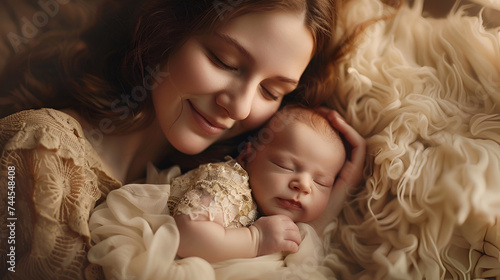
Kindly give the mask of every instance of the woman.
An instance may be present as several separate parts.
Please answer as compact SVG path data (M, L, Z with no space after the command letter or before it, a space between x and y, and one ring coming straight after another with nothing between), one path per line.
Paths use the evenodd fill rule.
M2 201L2 224L2 264L12 260L10 252L14 252L15 258L1 273L15 279L83 279L87 263L86 254L89 245L88 213L113 189L144 176L146 162L168 165L179 160L182 154L197 155L215 143L220 143L257 128L269 119L286 99L304 101L311 106L319 106L331 93L326 90L332 66L327 63L346 51L342 48L330 48L336 4L326 0L310 1L151 1L121 5L115 12L101 16L102 21L97 23L85 33L67 39L48 33L30 53L11 63L6 69L19 69L19 65L29 62L29 67L19 80L17 70L3 74L2 91L11 93L10 98L3 102L2 114L11 114L0 121L1 174L8 174L11 188L0 190L0 197L8 197ZM333 125L342 133L353 147L351 159L344 165L335 187L341 190L358 185L362 167L364 155L364 141L354 130L343 122L332 112L326 112ZM15 226L14 244L8 243L9 229L9 223ZM52 66L45 61L55 58L61 63ZM118 20L109 14L120 15L131 22ZM127 12L135 8L136 12L133 17ZM58 109L26 110L45 107Z

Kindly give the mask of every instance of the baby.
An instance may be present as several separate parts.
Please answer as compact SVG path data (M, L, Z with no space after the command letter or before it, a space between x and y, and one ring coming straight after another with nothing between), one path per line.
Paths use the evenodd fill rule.
M261 129L253 141L247 143L236 160L230 159L226 162L206 164L174 179L171 184L171 193L168 203L170 212L174 217L180 233L180 243L177 254L182 258L196 256L212 262L236 258L247 258L279 252L296 252L301 242L301 236L295 222L315 223L327 207L336 176L344 164L346 153L341 138L324 117L315 111L298 107L286 107L275 115L265 127Z
M178 165L160 172L151 166L144 184L129 184L110 192L105 201L94 209L89 221L90 235L92 244L87 259L94 265L95 271L103 271L107 279L200 279L200 275L211 275L235 270L247 274L256 267L282 275L293 275L306 264L309 272L314 273L314 263L322 262L321 239L325 228L338 214L347 196L342 181L334 182L346 159L346 153L341 139L328 120L315 111L296 107L285 107L274 116L249 143L244 144L238 157L224 162L205 164L182 175ZM291 255L271 254L282 252L298 252ZM287 270L275 271L276 266ZM260 275L258 270L251 275ZM261 255L266 257L249 259ZM237 258L246 258L243 262Z

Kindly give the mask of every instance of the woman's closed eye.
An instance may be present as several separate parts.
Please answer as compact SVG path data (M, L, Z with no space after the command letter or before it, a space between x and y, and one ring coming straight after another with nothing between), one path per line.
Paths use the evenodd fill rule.
M219 68L224 70L233 71L238 71L238 67L230 65L229 63L225 62L221 59L215 53L211 51L206 51L208 52L208 56L209 58L212 62L214 64Z
M209 60L210 59L214 65L221 69L233 72L239 71L238 67L232 66L228 63L225 62L212 52L210 50L208 53ZM261 90L264 96L269 99L275 101L279 100L280 96L280 95L272 93L271 91L262 85L260 86Z
M263 86L262 85L260 86L263 93L266 97L270 98L270 99L275 101L279 99L280 96L275 94L274 94Z

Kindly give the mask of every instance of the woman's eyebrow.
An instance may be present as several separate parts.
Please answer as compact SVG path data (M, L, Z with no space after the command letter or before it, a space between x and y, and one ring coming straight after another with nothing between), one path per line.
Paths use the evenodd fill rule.
M235 39L229 35L222 33L218 32L214 32L217 37L221 39L235 48L245 57L249 60L253 62L255 62L255 60L253 56ZM294 79L289 78L282 76L278 76L274 79L287 83L294 85L292 86L296 86L298 85L298 81Z
M255 61L254 57L236 40L230 36L229 35L217 32L215 32L215 35L226 42L234 47L245 57L249 60L253 62Z
M284 82L289 83L295 86L299 85L298 84L298 81L294 79L289 78L281 76L276 77L277 80Z

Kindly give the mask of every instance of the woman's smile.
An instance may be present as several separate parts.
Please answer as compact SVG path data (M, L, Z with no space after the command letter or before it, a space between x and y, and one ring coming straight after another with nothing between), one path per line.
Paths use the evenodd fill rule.
M211 118L210 118L208 114L204 113L197 108L193 104L192 102L188 100L188 103L192 112L195 121L202 131L209 135L213 136L222 134L226 129L230 128L230 127L219 122Z

